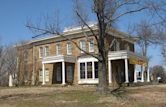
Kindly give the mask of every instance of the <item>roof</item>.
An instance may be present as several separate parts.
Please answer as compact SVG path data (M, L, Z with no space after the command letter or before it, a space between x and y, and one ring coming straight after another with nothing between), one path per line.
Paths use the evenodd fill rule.
M69 28L65 28L65 29L62 34L62 35L55 35L47 37L40 38L29 41L29 44L32 43L43 41L52 39L57 38L64 38L61 36L64 35L62 36L67 36L74 37L74 36L82 33L83 31L87 33L89 32L90 34L90 29L86 28L88 27L83 27L83 29L79 26L77 27ZM121 38L129 42L133 43L137 40L135 39L130 35L126 33L119 31L115 29L110 29L106 32L109 34L113 36ZM89 26L93 29L93 30L96 34L97 33L98 27L94 24Z

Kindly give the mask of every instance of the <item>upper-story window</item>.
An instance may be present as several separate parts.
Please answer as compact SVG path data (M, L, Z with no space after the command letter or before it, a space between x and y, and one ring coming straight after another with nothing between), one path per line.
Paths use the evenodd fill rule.
M40 47L39 50L39 58L42 58L44 55L44 51L43 47Z
M120 42L116 40L113 45L111 49L111 51L119 51L120 49Z
M92 39L90 39L89 44L89 52L94 52L94 40Z
M67 43L67 54L70 55L72 54L72 44L71 43Z
M85 40L81 40L80 43L80 48L85 51L86 51L86 44ZM81 51L81 53L83 53L85 52Z
M49 46L45 46L45 56L48 56L49 54Z
M128 43L126 44L125 45L125 50L130 51L130 47Z
M56 44L56 55L60 55L61 53L61 45L60 44Z

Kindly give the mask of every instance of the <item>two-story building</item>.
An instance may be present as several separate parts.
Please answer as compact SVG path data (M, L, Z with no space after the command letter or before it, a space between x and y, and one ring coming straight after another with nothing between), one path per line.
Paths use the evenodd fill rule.
M29 74L30 80L32 84L44 84L42 85L49 84L47 85L54 84L98 84L98 60L90 55L86 55L84 52L77 48L78 45L81 49L94 54L98 54L98 49L95 44L97 43L94 37L88 28L86 28L82 31L81 27L74 27L69 29L69 28L65 29L63 33L64 38L60 35L55 35L47 37L42 38L34 39L30 41L26 44L27 48L26 63L27 69L25 69L27 74ZM109 53L108 58L108 75L109 83L123 83L136 82L137 79L135 69L135 64L141 64L143 65L146 59L143 57L135 53L135 49L134 45L135 39L131 38L126 34L116 30L110 29L107 33L108 37L107 38L108 42L115 41ZM97 36L98 33L98 28L95 26L91 26ZM137 62L143 62L141 63L133 63L133 58ZM65 38L69 38L74 42L72 42ZM147 81L149 81L149 77L147 77ZM149 71L147 74L149 75Z

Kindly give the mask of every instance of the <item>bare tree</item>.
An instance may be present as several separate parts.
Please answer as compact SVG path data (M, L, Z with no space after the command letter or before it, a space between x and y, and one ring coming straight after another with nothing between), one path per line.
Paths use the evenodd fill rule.
M115 40L114 39L111 43L107 41L107 31L111 30L112 29L114 24L118 22L120 18L122 18L127 15L130 14L143 11L151 8L156 6L152 6L155 0L93 0L88 2L92 4L92 10L91 14L95 16L97 24L96 25L98 28L98 33L96 34L93 29L88 24L85 15L87 14L83 14L81 10L78 5L80 0L76 0L76 4L75 11L76 15L79 19L80 24L84 26L89 29L92 34L95 38L97 42L96 46L97 45L99 53L96 55L90 53L86 51L81 49L78 44L73 41L72 39L65 36L61 32L57 30L59 28L57 28L59 24L56 24L59 22L48 24L48 23L43 27L39 26L35 26L31 24L28 23L27 26L29 29L37 31L39 33L37 36L45 34L56 34L60 35L70 41L74 44L76 45L76 47L85 53L94 57L98 59L100 67L99 74L99 83L97 89L97 91L101 93L105 93L109 90L108 87L108 53L113 44Z
M29 72L27 71L28 67L28 63L27 65L28 61L28 48L26 44L27 43L23 41L21 42L17 45L17 71L18 85L26 85L26 84L30 79L31 81L31 78Z

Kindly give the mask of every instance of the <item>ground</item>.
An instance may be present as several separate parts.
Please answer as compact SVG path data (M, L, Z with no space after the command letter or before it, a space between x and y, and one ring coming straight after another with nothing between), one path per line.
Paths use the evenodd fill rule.
M62 87L58 86L46 87L31 87L7 88L1 87L0 90L0 107L79 107L130 107L166 107L166 85L146 85L148 86L130 87L123 88L114 93L105 95L101 95L95 92L96 87L88 86L70 86Z

